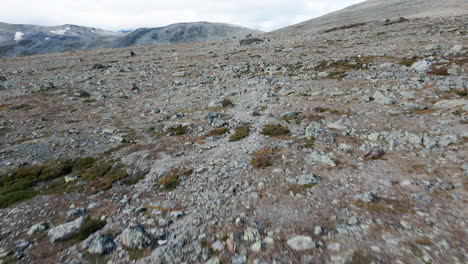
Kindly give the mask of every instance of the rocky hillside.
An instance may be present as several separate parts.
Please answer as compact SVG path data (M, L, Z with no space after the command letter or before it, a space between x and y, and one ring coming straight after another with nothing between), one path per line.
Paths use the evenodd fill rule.
M466 203L468 199L468 106L467 15L454 17L400 19L336 28L320 34L305 34L299 29L273 33L257 39L231 39L201 43L184 43L156 46L97 50L0 59L0 263L236 263L467 263Z
M396 19L400 17L410 18L431 17L449 17L453 16L464 15L468 13L468 0L388 0L368 0L361 3L351 6L339 11L328 14L324 16L282 29L282 31L296 30L299 29L309 31L316 31L325 30L330 28L349 25L359 23L365 23L373 21L382 21L385 19Z
M226 24L202 22L194 23L180 23L158 28L148 28L138 29L132 32L111 32L98 29L71 25L67 25L52 27L46 27L27 25L16 25L0 23L0 57L6 57L25 56L58 52L86 50L100 48L125 47L136 45L153 45L186 42L192 42L212 40L217 40L234 37L243 37L249 34L257 34L261 32L245 28Z

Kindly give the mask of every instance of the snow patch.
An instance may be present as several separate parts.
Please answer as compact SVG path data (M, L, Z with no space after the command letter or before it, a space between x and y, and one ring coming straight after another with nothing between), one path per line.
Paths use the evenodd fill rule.
M50 39L51 38L47 37L43 40L47 40L46 41Z
M14 38L15 41L19 41L19 40L23 39L24 33L20 32L16 32Z
M57 35L63 35L71 28L67 28L64 30L51 30L50 32Z

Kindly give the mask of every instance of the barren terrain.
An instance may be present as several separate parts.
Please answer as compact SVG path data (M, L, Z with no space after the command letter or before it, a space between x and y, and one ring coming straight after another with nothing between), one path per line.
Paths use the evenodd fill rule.
M466 214L468 163L467 37L468 27L465 17L396 19L328 28L317 34L308 34L300 29L274 32L261 37L263 41L243 46L236 40L53 54L0 60L0 211L0 263L225 263L464 263L468 262Z

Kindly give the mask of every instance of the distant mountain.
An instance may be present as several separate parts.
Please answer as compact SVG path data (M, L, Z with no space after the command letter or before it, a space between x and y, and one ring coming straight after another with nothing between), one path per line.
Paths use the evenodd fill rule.
M182 23L156 28L144 28L133 31L110 32L95 28L85 27L73 25L66 25L50 27L37 26L33 25L19 25L0 23L0 57L7 57L24 56L57 52L85 50L97 48L110 48L149 45L166 44L184 42L194 42L210 40L216 40L235 37L243 37L249 34L257 34L262 32L242 27L219 23L199 22L193 23Z
M30 25L17 25L0 23L0 57L6 57L23 56L48 53L90 49L105 46L105 44L114 41L120 37L126 34L106 31L100 29L71 25L67 25L50 27L46 27Z
M381 21L387 18L394 19L401 17L409 18L428 17L443 17L464 15L468 14L468 0L368 0L354 5L353 5L339 11L333 12L318 18L307 21L278 30L281 31L299 29L307 31L316 31L325 30L337 26L368 22L377 20Z
M244 37L249 34L257 34L262 32L247 28L228 24L203 22L196 22L192 23L179 23L157 28L144 28L138 29L119 39L113 43L113 47L126 47L136 45L140 45L167 44L183 42L196 42L208 40L216 40L237 37Z

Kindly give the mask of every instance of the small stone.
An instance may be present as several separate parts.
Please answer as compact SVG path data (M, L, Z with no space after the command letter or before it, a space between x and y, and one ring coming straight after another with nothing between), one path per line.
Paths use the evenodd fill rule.
M93 70L102 69L106 69L107 67L101 64L94 64L92 68Z
M250 246L252 247L250 247L252 251L257 252L261 251L262 247L262 242L260 241L259 241L255 242L255 243Z
M373 192L367 192L363 194L359 197L361 201L366 202L364 203L369 203L375 201L377 199L377 195Z
M42 232L48 229L49 227L48 223L42 222L44 223L39 223L32 226L31 227L27 233L29 235L31 235L35 233Z
M259 241L261 238L260 234L258 230L254 228L248 227L244 232L242 237L244 241L253 242Z
M354 226L359 224L359 220L356 216L352 216L348 221L348 225L350 226Z
M79 178L78 176L65 176L64 179L66 183L77 181Z
M73 217L79 216L80 215L87 211L86 210L85 208L77 208L73 209L67 212L67 215Z
M313 249L317 247L317 243L309 236L296 236L287 240L287 245L293 249L293 250L300 251L308 250Z
M0 82L6 82L7 81L6 77L2 76L0 76Z
M316 151L312 151L306 158L306 162L310 163L311 164L315 164L318 162L326 164L332 167L335 167L336 165L336 164L328 155L322 154Z
M336 243L331 243L327 245L327 248L333 251L339 251L341 248L341 244L334 242Z
M324 232L323 228L320 226L315 226L314 230L314 234L318 236L322 235Z
M190 73L186 71L178 71L180 72L176 72L171 75L174 77L185 77L190 75Z
M424 72L428 70L432 64L429 62L425 60L421 60L411 65L411 68L419 72Z
M378 159L383 156L385 155L385 151L382 149L373 149L365 155L364 156L365 159L373 160Z
M213 251L214 250L220 252L222 252L224 248L224 244L220 241L218 240L212 244Z

